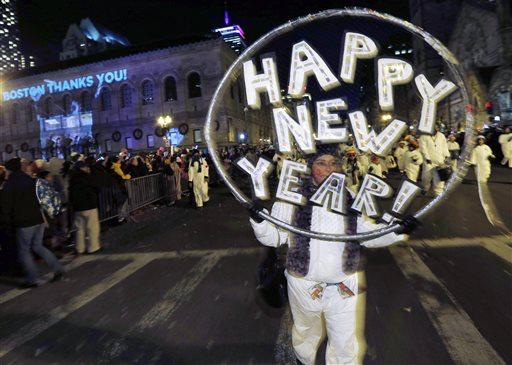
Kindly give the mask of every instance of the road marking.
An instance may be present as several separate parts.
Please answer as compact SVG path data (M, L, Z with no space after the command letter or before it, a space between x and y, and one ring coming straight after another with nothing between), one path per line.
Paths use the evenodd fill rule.
M419 277L427 282L440 288L453 303L442 303L433 295L419 288L414 289L431 322L436 329L452 359L457 364L481 364L506 365L503 360L479 332L468 315L448 290L437 278L411 247L391 246L389 250L401 271L412 285L415 281L415 277Z
M32 289L20 289L16 288L5 292L0 296L0 305L25 293ZM64 266L64 270L68 271L72 270L86 263L92 261L96 258L92 256L83 256L72 261L68 264ZM53 277L53 273L48 273L42 277L43 281L47 282Z
M164 294L162 299L155 304L139 321L120 338L106 345L109 348L103 352L111 361L116 358L127 349L126 338L130 335L143 332L145 330L152 328L156 325L164 322L170 318L183 302L186 302L191 294L217 264L220 258L224 256L221 252L213 252L201 258L183 278Z
M33 321L24 326L6 338L0 340L0 358L4 356L14 349L31 340L75 311L79 309L135 272L153 260L152 258L140 258L135 261L123 267L99 283L89 288L79 295L72 298L66 303L52 310L49 314L42 318Z
M65 270L68 272L86 263L98 260L105 260L116 261L146 259L167 259L187 257L200 257L216 253L222 256L228 256L244 254L255 254L261 251L262 247L250 247L246 248L232 248L213 250L197 250L175 251L152 252L144 253L128 253L112 254L90 255L82 256L75 259L65 266ZM20 289L16 288L5 292L0 295L0 305L21 295L31 290L32 289ZM49 273L42 277L43 281L48 282L52 277L52 273Z
M481 246L502 259L509 263L512 263L512 247L509 245L510 241L505 235L496 235L494 236L490 236L466 238L459 237L451 238L427 239L410 240L406 243L413 246L442 247L462 247Z

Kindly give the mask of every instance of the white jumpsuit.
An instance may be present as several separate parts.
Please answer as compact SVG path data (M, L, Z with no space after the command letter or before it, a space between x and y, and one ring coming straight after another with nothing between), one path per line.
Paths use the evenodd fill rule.
M422 174L422 183L424 190L428 192L431 188L433 183L433 190L435 195L440 195L444 189L445 183L440 180L437 168L444 165L446 159L450 156L447 145L446 137L442 133L438 132L433 136L427 135L423 135L419 137L420 150L423 155L424 160ZM431 163L426 163L429 159Z
M494 156L490 147L484 144L485 145L477 145L473 150L471 154L471 158L470 160L471 164L475 165L476 170L477 180L483 182L487 182L490 176L491 170L491 166L489 158Z
M503 155L504 156L502 161L501 164L504 165L508 162L508 167L512 169L512 133L507 133L509 134L503 134L499 136L498 142L500 143Z
M411 151L407 151L404 155L404 159L405 173L408 179L416 183L418 178L421 163L423 163L423 159L422 155L418 149Z
M404 160L404 156L405 154L408 150L406 146L405 147L401 147L399 146L395 149L394 153L394 157L396 158L398 168L400 172L403 172L405 168Z
M451 166L453 170L455 170L457 166L457 158L454 158L454 156L458 156L460 152L460 146L457 141L451 142L452 141L447 141L447 145L451 160Z
M314 364L317 350L323 339L323 318L325 318L325 326L328 338L326 357L326 364L357 364L358 345L356 335L356 307L358 283L356 273L344 274L342 267L342 259L346 242L328 242L311 238L309 248L310 259L308 274L304 277L298 277L286 272L288 284L288 294L293 318L292 343L297 358L304 364ZM332 212L321 206L312 206L311 230L336 234L342 234L346 232L344 216ZM251 219L250 221L258 241L267 246L275 247L286 244L291 245L289 233L266 221L258 223ZM326 286L321 297L313 299L310 293L311 288L318 284L335 283L344 283L355 295L344 299L338 292L336 286ZM295 207L289 203L277 202L273 205L271 215L289 224L292 220ZM362 245L369 247L378 247L406 239L405 235L391 233L381 237L363 242ZM357 232L363 232L382 227L358 218L357 223Z
M188 172L189 180L193 185L193 191L197 207L202 207L204 202L208 202L209 199L208 194L208 184L204 182L208 175L208 166L204 158L200 158L200 160L190 164ZM201 163L201 170L199 173L199 163Z

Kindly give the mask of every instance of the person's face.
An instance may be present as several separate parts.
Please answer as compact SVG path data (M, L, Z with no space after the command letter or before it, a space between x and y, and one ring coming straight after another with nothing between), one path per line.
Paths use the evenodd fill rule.
M320 185L331 173L336 172L341 172L341 161L337 158L331 155L322 155L313 162L312 167L312 174L313 180L316 185Z
M449 136L449 141L454 142L455 140L455 136Z
M80 170L88 174L90 173L90 167L88 166L83 166L85 167L81 167Z
M483 138L479 138L478 140L478 144L481 145L482 145L486 142L485 141Z
M411 145L408 146L409 151L414 151L415 149L415 147Z
M507 127L505 130L506 135L507 134L511 132L511 129Z

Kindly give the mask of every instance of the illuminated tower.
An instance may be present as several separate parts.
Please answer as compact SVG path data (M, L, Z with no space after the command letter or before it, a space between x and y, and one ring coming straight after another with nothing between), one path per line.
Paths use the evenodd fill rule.
M226 1L225 3L224 20L225 26L223 27L214 29L212 32L219 33L226 43L239 55L247 46L245 42L245 35L242 29L239 25L230 25L229 16Z
M18 23L18 19L16 13L16 4L14 0L0 0L0 76L8 72L20 69L23 57L21 51L19 30Z

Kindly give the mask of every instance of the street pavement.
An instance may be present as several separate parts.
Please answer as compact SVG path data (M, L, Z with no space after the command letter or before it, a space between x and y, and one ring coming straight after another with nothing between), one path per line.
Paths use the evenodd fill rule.
M137 217L138 221L110 229L101 236L106 249L100 254L64 259L68 272L64 281L45 284L35 289L18 289L12 278L0 278L0 364L294 364L290 341L291 317L289 308L275 309L267 306L256 291L256 269L265 253L254 237L245 211L223 186L211 188L211 200L201 212L184 204L173 207L150 207ZM453 195L438 208L411 237L410 241L388 248L367 250L365 270L358 275L367 289L358 299L359 336L365 364L512 364L512 248L510 239L489 224L481 207L474 177L472 173ZM512 226L512 172L495 167L489 186L498 210L509 230ZM324 364L325 343L319 350L317 364ZM423 204L427 199L421 196L415 204Z

